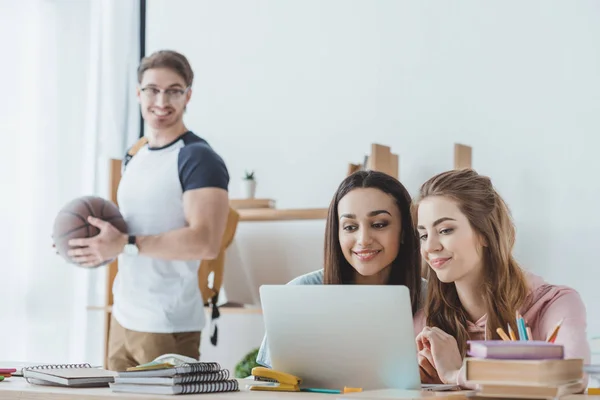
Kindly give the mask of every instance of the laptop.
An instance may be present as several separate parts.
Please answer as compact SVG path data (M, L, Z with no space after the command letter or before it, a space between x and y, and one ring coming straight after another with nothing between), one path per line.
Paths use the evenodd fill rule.
M365 390L394 388L420 391L421 387L409 291L406 286L360 285L261 285L260 292L266 334L273 369L295 375L302 379L301 388L342 389L346 387L359 387Z

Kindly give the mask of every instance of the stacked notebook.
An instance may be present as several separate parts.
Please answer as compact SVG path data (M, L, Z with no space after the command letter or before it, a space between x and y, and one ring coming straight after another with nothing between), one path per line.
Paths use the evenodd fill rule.
M176 366L169 366L134 369L119 373L110 386L114 392L124 392L146 394L183 394L239 391L238 381L230 378L229 371L221 368L217 362L195 362L193 363L186 363Z
M583 369L583 359L564 359L564 350L562 345L555 344L542 341L469 341L469 357L465 358L466 380L470 383L478 384L479 391L477 395L483 397L531 399L552 399L579 392L583 389L582 380L584 376Z
M40 365L27 367L23 369L23 376L28 382L33 384L57 386L76 387L100 387L107 386L113 381L116 374L115 372L106 370L98 367L93 367L89 364L50 364L46 365Z

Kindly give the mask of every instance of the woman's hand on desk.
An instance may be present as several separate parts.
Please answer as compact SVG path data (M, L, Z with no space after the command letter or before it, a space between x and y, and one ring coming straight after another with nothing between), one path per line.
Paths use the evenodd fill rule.
M423 356L435 369L442 383L449 384L456 384L459 371L462 365L462 358L455 338L449 335L437 327L424 327L422 331L417 336L416 341L419 354ZM421 363L421 357L419 357L419 363L422 369L424 368ZM430 353L430 358L426 357Z

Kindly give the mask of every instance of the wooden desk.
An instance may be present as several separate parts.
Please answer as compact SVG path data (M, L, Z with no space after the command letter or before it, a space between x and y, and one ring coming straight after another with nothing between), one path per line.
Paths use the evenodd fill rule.
M319 400L327 399L336 400L342 397L359 399L414 399L435 397L435 400L450 399L463 399L459 392L422 392L416 396L392 396L386 391L368 391L343 395L311 393L251 391L245 390L245 382L240 385L241 391L236 392L174 396L170 395L154 395L119 393L112 392L110 388L93 388L81 389L34 385L27 383L25 379L18 377L12 377L0 383L0 399L5 400L131 400L149 399L154 400L172 400L176 399L203 400L209 399L230 400L257 399L265 399L302 400L306 399ZM566 400L600 400L600 396L582 395L572 395L562 398Z
M158 400L172 400L176 399L195 400L220 399L218 400L268 399L299 400L308 399L321 400L326 399L335 400L337 395L327 394L250 391L245 390L245 383L241 384L239 392L216 393L210 394L164 395L156 395L120 393L113 393L110 388L68 388L49 386L34 385L27 383L24 378L12 377L0 383L0 399L5 400L139 400L143 399Z

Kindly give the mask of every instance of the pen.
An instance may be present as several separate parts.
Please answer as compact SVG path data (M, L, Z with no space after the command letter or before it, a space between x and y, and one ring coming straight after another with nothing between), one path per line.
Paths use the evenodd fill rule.
M334 389L314 388L301 388L300 391L305 392L322 393L337 394L341 394L341 390Z
M321 393L336 394L362 392L362 388L344 387L343 391L335 389L315 388L301 388L300 391L306 392Z

